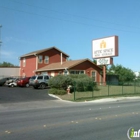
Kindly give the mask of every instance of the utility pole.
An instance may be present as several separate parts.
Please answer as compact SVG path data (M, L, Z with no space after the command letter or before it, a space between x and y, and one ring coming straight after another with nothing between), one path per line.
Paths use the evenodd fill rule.
M0 25L0 62L1 60L1 46L2 42L1 37L1 31L2 25Z

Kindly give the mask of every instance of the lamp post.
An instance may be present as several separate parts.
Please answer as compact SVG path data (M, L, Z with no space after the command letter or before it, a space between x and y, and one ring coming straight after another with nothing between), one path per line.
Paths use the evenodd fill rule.
M0 45L2 43L1 38L1 31L2 25L0 25Z
M2 25L0 25L0 53L1 53L1 43L2 45L1 36L1 31ZM1 58L1 54L0 54L0 58ZM0 60L1 60L2 59L0 59Z

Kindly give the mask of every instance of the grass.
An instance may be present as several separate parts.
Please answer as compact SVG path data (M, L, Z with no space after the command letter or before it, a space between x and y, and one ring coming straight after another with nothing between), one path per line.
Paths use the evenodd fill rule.
M86 101L84 100L89 101L99 99L111 97L113 98L118 97L123 97L136 96L140 96L140 87L138 86L128 86L108 85L110 86L106 85L107 86L100 85L102 86L97 86L99 87L92 92L93 91L88 92L90 91L82 92L77 92L76 90L75 95L75 99L76 99L75 101ZM73 92L72 94L60 95L57 96L64 100L74 101L74 94Z

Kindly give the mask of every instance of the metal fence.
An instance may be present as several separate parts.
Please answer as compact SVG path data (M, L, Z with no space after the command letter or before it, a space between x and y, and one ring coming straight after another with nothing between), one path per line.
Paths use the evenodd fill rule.
M81 90L77 89L77 86L75 82L73 96L74 100L78 100L85 99L105 97L112 96L130 96L135 94L136 95L140 94L140 82L137 82L133 81L135 82L124 82L118 83L120 82L116 83L115 82L113 83L108 83L110 82L104 83L96 83L96 86L93 86L92 84L87 88L85 89L81 84Z

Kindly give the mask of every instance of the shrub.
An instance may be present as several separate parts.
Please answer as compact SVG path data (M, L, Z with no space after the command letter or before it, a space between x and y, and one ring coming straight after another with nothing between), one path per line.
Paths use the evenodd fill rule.
M66 94L66 90L62 90L54 88L50 88L52 89L49 89L49 93L51 94L58 95L62 95Z
M92 79L93 78L88 77L84 77L84 78L75 79L76 85L75 83L76 91L93 91L93 89L96 85L95 81L94 83Z
M49 83L50 88L51 88L50 90L51 94L55 94L62 95L67 93L67 91L66 91L69 85L71 85L70 92L71 94L74 90L74 87L76 91L93 91L93 87L94 88L96 87L96 83L92 81L94 80L93 79L84 74L79 74L81 75L66 75L68 76L62 75L58 75L50 79L48 85Z
M58 75L54 77L49 80L49 83L48 83L51 88L61 89L66 90L68 86L68 85L72 85L73 81L71 77L62 75Z

